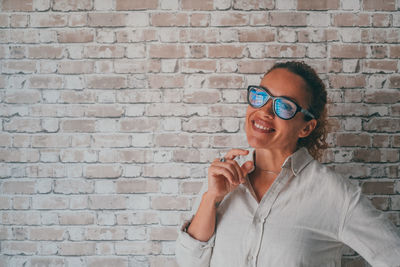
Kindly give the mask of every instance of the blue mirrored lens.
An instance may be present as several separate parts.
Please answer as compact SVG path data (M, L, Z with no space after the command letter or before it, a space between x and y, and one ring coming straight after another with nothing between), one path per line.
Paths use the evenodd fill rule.
M280 117L284 119L289 119L293 117L296 113L297 108L295 104L290 101L283 98L279 98L275 99L275 106L274 106L276 114Z
M255 88L251 88L250 91L249 100L252 106L256 107L260 107L264 105L267 101L269 97L267 93L265 91L259 90Z

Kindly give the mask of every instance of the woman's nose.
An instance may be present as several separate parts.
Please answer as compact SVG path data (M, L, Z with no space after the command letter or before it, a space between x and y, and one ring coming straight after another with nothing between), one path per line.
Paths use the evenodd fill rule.
M276 116L275 115L273 111L273 100L271 99L269 99L267 103L261 108L261 110L264 116L270 119L272 119Z

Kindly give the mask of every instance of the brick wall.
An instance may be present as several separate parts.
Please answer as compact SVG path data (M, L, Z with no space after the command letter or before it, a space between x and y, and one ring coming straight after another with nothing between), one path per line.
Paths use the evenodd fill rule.
M175 266L174 249L178 226L188 215L194 199L204 179L209 162L231 147L247 147L243 129L245 110L245 87L249 84L258 84L263 73L275 62L281 60L303 60L317 69L329 89L329 114L333 125L329 140L331 147L324 156L325 163L358 181L376 206L387 213L393 222L400 226L400 193L399 168L400 128L400 79L399 68L400 46L400 2L396 0L333 0L325 1L291 0L4 0L0 2L0 117L0 233L1 247L0 266L134 266L138 267ZM346 266L365 266L364 261L348 248L343 261Z

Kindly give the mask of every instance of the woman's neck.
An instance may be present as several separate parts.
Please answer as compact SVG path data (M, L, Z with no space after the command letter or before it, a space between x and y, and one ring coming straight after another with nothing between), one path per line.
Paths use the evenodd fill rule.
M281 171L281 168L284 162L294 151L271 150L267 149L256 149L255 152L255 165L256 169L273 172L278 173Z

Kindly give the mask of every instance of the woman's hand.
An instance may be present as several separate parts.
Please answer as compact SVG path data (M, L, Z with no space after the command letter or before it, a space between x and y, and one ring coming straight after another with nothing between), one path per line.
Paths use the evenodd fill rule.
M245 182L246 175L250 172L253 167L253 161L247 161L241 166L234 160L237 156L242 155L246 155L250 152L248 150L238 149L231 149L225 156L225 162L221 162L219 158L215 159L211 165L208 171L208 189L207 194L212 195L218 202L222 200L228 193L232 191L240 184Z
M250 161L246 162L241 166L234 160L237 155L247 155L250 151L239 149L231 149L225 156L225 162L220 162L220 159L215 159L209 168L208 173L208 191L204 193L198 209L192 221L187 230L187 233L196 239L204 242L209 240L215 231L216 213L217 209L215 204L221 201L226 195L237 187L241 183L245 182L245 178L248 173L253 167L253 162Z

